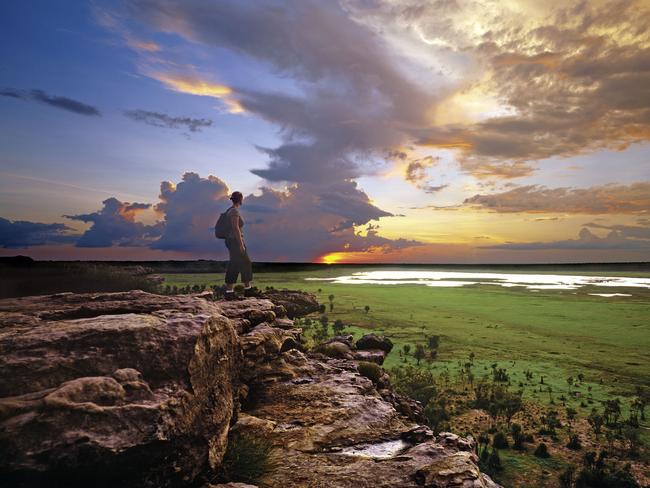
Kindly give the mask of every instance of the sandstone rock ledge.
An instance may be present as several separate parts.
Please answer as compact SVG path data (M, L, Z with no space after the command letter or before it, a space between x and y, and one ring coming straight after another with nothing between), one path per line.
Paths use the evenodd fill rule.
M302 351L299 328L293 328L291 318L317 309L316 298L304 293L275 291L266 299L250 299L233 302L212 302L207 295L161 296L136 291L124 293L68 294L0 300L0 478L6 486L197 486L221 465L231 427L271 441L278 466L258 484L265 487L497 487L489 478L478 471L472 442L447 433L435 438L427 428L417 424L418 406L391 391L386 375L373 381L359 374L356 359L337 359ZM229 483L231 487L248 485Z

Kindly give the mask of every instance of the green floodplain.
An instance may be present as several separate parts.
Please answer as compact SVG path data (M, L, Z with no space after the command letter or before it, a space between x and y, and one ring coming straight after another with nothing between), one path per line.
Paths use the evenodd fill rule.
M255 277L255 286L298 289L315 293L322 304L327 304L327 314L331 322L340 319L347 325L346 331L356 336L371 331L387 335L396 345L385 364L389 368L399 363L398 351L405 342L414 345L433 334L441 336L438 358L439 363L465 360L472 351L480 362L516 362L514 370L528 370L545 375L558 392L566 390L566 377L581 373L599 386L603 378L603 389L629 395L638 386L650 387L650 289L616 287L615 293L631 293L632 297L601 297L588 294L611 292L608 288L590 286L575 290L540 290L535 292L521 287L506 288L494 285L470 285L452 288L411 285L343 284L305 279L333 277L373 269L365 267L356 269L272 273L258 273ZM165 284L183 286L196 284L209 286L222 284L222 275L200 274L165 274ZM334 295L333 310L329 309L329 295ZM650 277L650 273L640 273L636 276Z
M583 454L565 449L563 436L582 431L589 447L606 449L604 436L589 436L587 418L594 408L599 410L607 400L620 399L622 417L629 414L632 399L650 391L650 289L638 287L605 287L589 285L576 289L531 290L526 288L479 284L448 288L417 285L340 284L306 278L327 278L386 268L365 266L356 268L347 266L290 271L256 273L254 284L261 289L268 287L298 289L315 293L325 309L330 324L339 319L345 324L344 333L358 337L371 331L388 336L395 346L383 365L387 370L407 364L428 370L455 385L448 391L471 392L458 378L471 356L471 372L476 379L491 377L494 369L505 368L509 377L508 384L520 391L529 411L541 416L553 408L564 419L568 410L576 410L575 418L556 441L555 455L546 459L533 456L534 441L526 452L501 450L502 469L494 477L508 486L558 486L558 475L570 464L579 464ZM207 287L223 284L223 273L171 273L162 275L169 286L203 285ZM636 429L641 450L631 461L641 479L647 479L650 442L650 422L644 418ZM448 426L459 433L477 435L485 422L459 408L457 416L451 415ZM650 278L650 272L612 269L571 271L565 268L557 272L546 269L535 273L638 277ZM440 336L435 359L417 361L413 353L418 344L426 345L431 335ZM589 293L625 293L633 296L601 297ZM410 354L402 353L405 344L410 345ZM498 272L524 272L500 268ZM490 268L482 267L476 271L487 272ZM315 323L322 314L314 314Z

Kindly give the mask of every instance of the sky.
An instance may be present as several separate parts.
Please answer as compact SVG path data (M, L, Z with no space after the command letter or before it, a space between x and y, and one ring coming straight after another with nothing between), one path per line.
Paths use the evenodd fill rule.
M73 260L226 259L225 246L212 235L216 219L229 205L228 195L236 189L243 193L244 237L253 261L393 263L530 263L650 261L650 29L650 5L647 1L413 0L201 0L33 1L1 3L0 9L0 256L27 255L37 259Z

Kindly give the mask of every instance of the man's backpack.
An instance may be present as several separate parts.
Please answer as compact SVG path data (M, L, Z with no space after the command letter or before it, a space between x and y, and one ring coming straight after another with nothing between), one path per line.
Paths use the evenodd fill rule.
M229 208L225 213L221 213L215 225L215 237L218 239L224 239L228 237L230 233L231 228L230 221L227 215Z

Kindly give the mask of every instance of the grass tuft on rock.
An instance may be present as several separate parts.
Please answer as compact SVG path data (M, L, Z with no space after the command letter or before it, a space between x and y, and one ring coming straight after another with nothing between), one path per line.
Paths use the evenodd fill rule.
M273 454L273 448L270 442L263 438L254 436L250 434L231 430L228 437L228 446L217 479L222 482L241 482L255 484L265 475L272 471L277 466Z
M371 362L363 361L359 361L357 367L360 374L365 377L371 380L375 384L379 383L379 381L383 373L383 371L381 367L375 363Z

